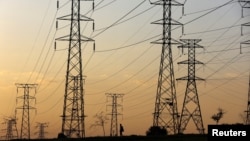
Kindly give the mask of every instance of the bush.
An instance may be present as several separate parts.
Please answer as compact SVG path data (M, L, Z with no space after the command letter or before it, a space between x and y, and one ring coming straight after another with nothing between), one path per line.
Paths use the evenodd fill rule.
M146 131L146 136L166 136L167 135L167 131L163 126L162 128L158 126L151 126L147 132Z
M59 133L58 135L58 139L62 139L67 138L63 133Z

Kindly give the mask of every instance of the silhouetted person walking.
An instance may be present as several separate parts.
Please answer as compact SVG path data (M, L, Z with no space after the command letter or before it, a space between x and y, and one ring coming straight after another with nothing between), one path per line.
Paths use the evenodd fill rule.
M120 125L120 136L123 136L124 128L121 123Z

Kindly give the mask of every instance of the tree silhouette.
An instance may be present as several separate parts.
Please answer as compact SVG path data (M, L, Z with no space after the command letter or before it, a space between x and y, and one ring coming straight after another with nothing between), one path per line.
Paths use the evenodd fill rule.
M225 111L223 109L219 108L218 109L218 113L217 113L211 116L213 117L211 117L216 123L217 124L218 124L220 120L223 116L225 113Z
M101 126L103 131L104 137L105 135L105 124L106 124L108 119L106 115L102 112L101 112L97 114L93 117L97 119L94 124L91 125L90 128L97 126Z

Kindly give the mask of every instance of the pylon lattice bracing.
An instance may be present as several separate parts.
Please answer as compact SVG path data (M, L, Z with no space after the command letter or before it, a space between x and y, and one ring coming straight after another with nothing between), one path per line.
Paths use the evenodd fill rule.
M250 125L250 72L249 74L249 82L248 95L247 106L247 110L245 111L246 113L246 119L245 123L246 125ZM242 19L244 16L244 9L248 9L249 11L250 7L250 0L239 0L239 2L242 8ZM242 47L245 45L250 45L250 40L245 40L247 41L242 41L240 44L240 53L242 53ZM250 22L246 22L248 23L241 24L241 34L243 37L243 28L246 27L246 28L248 27L249 29L250 25Z
M248 9L249 11L250 7L250 0L239 0L239 2L242 8L242 19L244 16L244 9ZM242 41L240 44L240 53L242 53L242 47L245 45L250 45L250 40L245 40L247 41ZM244 27L248 27L249 29L250 25L250 22L246 22L248 23L241 24L241 35L243 35L243 29Z
M22 114L21 129L20 138L23 139L30 139L30 110L35 109L34 107L30 106L30 104L31 100L35 100L35 97L30 95L30 89L36 89L37 84L16 84L17 88L17 90L21 88L24 90L24 91L22 96L17 97L17 101L19 99L23 100L23 102L22 106L16 108L16 110L20 109L22 110Z
M187 64L188 66L188 76L176 79L179 80L186 80L187 82L186 91L185 93L183 105L180 117L180 121L178 129L179 129L178 133L183 133L187 126L191 118L193 121L197 129L200 134L204 134L204 129L201 111L198 95L197 87L196 84L196 80L201 80L203 81L204 79L197 77L195 73L196 71L196 64L204 64L196 59L195 56L195 49L198 48L204 48L196 43L202 41L199 39L181 39L181 41L185 43L181 46L178 47L184 48L188 48L188 60L177 63L180 64Z
M62 120L62 127L61 132L68 137L72 137L81 138L85 137L85 125L84 120L85 116L84 111L84 87L83 89L85 77L84 78L83 73L82 56L81 49L82 42L94 41L94 40L82 35L80 25L80 21L84 21L86 22L91 21L95 21L94 20L85 16L80 13L80 0L76 0L71 0L71 14L64 16L58 18L58 20L68 20L71 22L70 27L70 33L69 35L57 38L56 40L61 41L69 41L68 54L67 64L66 77L65 89L63 109ZM92 0L81 0L82 1L94 1Z
M248 99L247 104L246 117L246 125L250 125L250 71L249 74L249 79L248 92Z
M38 128L38 132L34 133L37 134L38 134L38 139L45 139L45 134L48 132L44 131L46 130L44 129L48 127L48 123L37 123L36 129L37 128Z
M246 9L250 8L250 0L238 0L238 1L240 4L242 8L242 17L244 17L244 9Z
M174 73L174 69L172 55L172 45L175 44L179 44L179 42L173 39L171 35L172 25L182 25L182 24L172 19L171 7L174 6L182 6L184 5L174 0L161 0L151 3L152 4L157 5L161 5L163 8L163 18L152 23L155 24L159 24L163 26L161 39L157 40L151 43L157 44L161 44L162 46L160 65L159 72L157 90L156 96L155 107L153 115L153 126L159 126L166 129L169 135L170 134L177 134L178 130L178 114L177 103L175 83Z
M3 123L7 125L5 130L6 130L6 132L5 139L8 140L16 139L18 138L18 134L16 125L17 123L16 118L11 117L4 120L6 121Z
M110 97L112 101L112 104L111 105L107 105L107 106L111 106L111 113L108 114L111 115L111 121L110 132L110 136L118 136L118 115L123 115L119 112L119 108L118 110L119 106L121 109L122 105L122 104L118 102L118 98L121 98L121 100L124 94L108 93L106 93L107 98L109 98Z

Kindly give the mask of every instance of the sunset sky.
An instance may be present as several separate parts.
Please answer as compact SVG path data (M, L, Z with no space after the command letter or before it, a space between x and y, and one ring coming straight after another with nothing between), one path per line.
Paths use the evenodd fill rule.
M125 130L124 135L144 135L153 122L153 116L161 51L161 45L152 44L151 42L160 38L162 26L151 23L162 18L162 7L149 4L151 0L95 0L95 10L91 12L92 2L81 1L81 13L95 20L95 31L92 30L92 23L81 22L82 35L95 39L96 48L93 52L93 43L82 43L82 49L83 73L86 77L84 86L85 92L84 98L85 104L85 124L86 136L103 136L102 127L89 127L96 122L94 115L102 112L110 114L110 107L107 107L110 103L105 94L110 93L124 94L122 101L120 101L123 106L119 111L122 115L119 116L119 123L123 123ZM31 111L31 134L33 139L38 136L33 133L38 132L37 123L49 123L46 129L48 138L56 137L61 130L61 117L63 109L63 99L65 83L67 52L68 43L58 42L55 51L54 46L55 38L68 35L70 30L69 21L60 21L56 30L56 18L70 14L70 0L60 0L60 8L56 7L57 0L0 0L0 123L4 123L6 119L15 115L15 109L20 106L22 100L15 100L22 95L23 90L17 89L15 83L24 83L37 84L36 94L34 89L29 91L37 100L31 104L37 109ZM172 34L174 39L202 39L199 43L205 49L197 49L196 59L205 64L196 66L196 75L206 80L197 82L197 86L203 121L206 129L208 124L215 124L211 117L220 107L226 111L225 115L219 123L243 123L242 116L247 109L247 101L249 85L250 65L250 45L244 45L240 50L240 43L250 39L250 27L244 27L241 35L241 25L250 21L250 9L243 9L243 18L241 4L236 0L178 0L184 4L184 15L181 7L172 7L173 19L183 23L184 27L183 34L180 26L172 26ZM176 46L172 46L174 65L174 74L176 79L187 75L187 65L178 65L176 63L187 59L187 50L182 51ZM178 111L181 112L186 86L186 81L177 81L176 87ZM189 124L184 132L189 133L198 133L191 119ZM17 109L17 126L20 131L21 111ZM109 135L110 125L110 119L105 126L106 135ZM0 129L6 129L7 125L1 124ZM4 136L5 132L1 132L0 136Z

